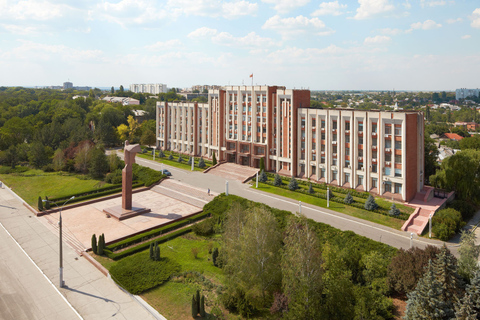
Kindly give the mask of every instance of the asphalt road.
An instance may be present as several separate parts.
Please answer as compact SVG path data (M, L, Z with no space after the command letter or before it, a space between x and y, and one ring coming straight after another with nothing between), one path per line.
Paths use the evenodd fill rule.
M408 249L411 245L422 248L430 244L438 246L442 246L445 242L420 237L414 234L412 240L410 233L390 228L324 208L302 204L302 213L307 217L319 222L325 223L342 230L349 230L371 239L385 243L394 247ZM167 169L172 173L171 178L206 190L208 188L217 193L225 192L226 179L216 175L194 171L194 172L181 169L138 157L136 157L136 162L141 165L150 167L156 170ZM264 203L272 207L293 212L294 213L299 211L299 205L297 201L283 197L264 192L251 188L249 184L243 184L238 181L233 181L228 182L229 193L243 197L253 201ZM458 244L446 244L455 256L458 256ZM118 152L119 157L123 157L123 153Z
M63 297L29 258L14 240L1 225L0 228L0 255L2 259L0 262L0 319L30 320L35 319L81 319L66 301ZM4 206L1 210L7 210Z

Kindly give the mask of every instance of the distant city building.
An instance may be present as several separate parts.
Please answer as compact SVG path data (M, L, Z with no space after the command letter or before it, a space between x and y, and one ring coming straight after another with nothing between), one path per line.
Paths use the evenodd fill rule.
M130 87L130 91L134 92L135 93L147 93L154 94L165 93L167 92L167 88L166 84L131 84Z
M460 89L456 89L456 100L464 99L468 97L479 97L480 95L480 89L470 89L462 88Z
M157 147L182 153L211 158L215 152L217 160L259 168L260 158L265 158L266 171L273 171L286 176L296 176L347 188L370 192L398 200L409 201L423 188L424 178L424 115L420 112L411 111L395 112L369 111L349 109L310 109L310 91L288 89L278 86L227 86L219 89L209 90L208 103L182 102L157 102Z
M107 96L102 99L102 100L107 102L114 103L121 103L124 105L139 105L140 103L140 101L139 100L127 97L113 97Z
M221 88L221 86L215 85L194 85L196 86L192 86L191 90L193 91L198 90L200 94L201 93L202 93L206 90L217 90Z
M208 97L208 93L199 93L185 92L181 92L176 94L182 96L186 98L186 100L193 100L191 99L197 98L202 96L204 97Z
M71 82L64 82L63 85L63 89L73 89L73 83Z

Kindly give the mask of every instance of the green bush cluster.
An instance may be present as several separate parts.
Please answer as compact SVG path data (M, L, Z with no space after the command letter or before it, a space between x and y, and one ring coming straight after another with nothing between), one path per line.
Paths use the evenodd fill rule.
M195 224L192 228L193 232L197 235L202 236L209 236L214 234L215 232L215 221L212 217L201 222Z
M74 194L72 194L65 196L53 198L50 199L50 201L56 202L65 201L72 197L73 196L78 197L88 195L93 193L97 193L110 190L121 188L121 184L117 184L117 185L110 186L97 188L92 190Z
M132 257L127 257L116 263L111 267L109 271L112 278L116 282L129 292L133 294L139 294L148 290L156 287L169 280L172 275L181 270L181 266L176 262L167 258L161 258L160 261L154 261L150 259L149 252L144 252Z
M462 219L466 222L472 218L476 211L476 210L475 206L466 201L460 200L454 200L447 206L454 209L460 212L462 216Z
M22 173L27 171L30 170L28 167L21 166L17 166L14 168L9 167L11 166L0 166L0 174L7 174L18 173Z
M160 235L180 228L188 225L196 221L203 219L210 215L204 212L188 219L177 221L165 226L139 234L117 242L113 243L106 247L106 248L112 252L114 252L133 245L147 240L156 237Z
M447 241L457 232L463 227L465 223L463 222L461 213L456 210L452 208L447 208L439 211L433 216L432 223L432 231L436 237L443 241Z

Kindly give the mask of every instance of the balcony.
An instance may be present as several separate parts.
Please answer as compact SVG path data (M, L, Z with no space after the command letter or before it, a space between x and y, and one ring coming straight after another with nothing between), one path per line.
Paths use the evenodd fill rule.
M332 134L337 134L337 129L332 129Z
M377 146L372 146L372 151L377 151Z
M372 137L377 137L377 133L376 132L372 132Z
M321 132L324 133L325 132L325 128L321 128Z
M391 162L390 161L386 161L385 164L386 167L390 167L391 166Z
M375 158L373 159L372 160L372 164L377 164L377 159Z
M391 134L386 134L383 136L387 139L391 139Z
M358 134L359 137L363 137L363 131L359 131Z
M345 134L348 134L346 135L350 134L350 130L345 130Z
M332 156L333 154L333 158L337 158L337 153L333 153Z
M363 157L358 157L358 161L360 162L363 162Z
M337 145L337 141L332 141L332 145Z
M389 148L385 148L385 152L390 153L391 153L391 149Z

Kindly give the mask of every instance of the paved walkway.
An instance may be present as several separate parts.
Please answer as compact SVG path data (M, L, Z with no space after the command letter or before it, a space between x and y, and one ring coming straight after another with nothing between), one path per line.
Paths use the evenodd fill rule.
M65 288L58 288L59 278L58 268L59 264L58 237L45 227L9 190L0 188L0 222L33 261L22 259L17 246L13 244L13 240L9 240L0 227L0 238L2 258L0 289L0 318L9 320L26 319L59 319L63 320L80 319L74 312L78 312L83 319L156 319L153 315L133 297L123 291L111 280L106 277L89 262L80 256L68 245L63 246L63 255ZM73 309L64 301L63 296L72 305ZM34 262L46 277L34 267ZM12 279L19 280L12 284ZM21 267L13 267L19 263ZM53 285L48 282L46 278L51 281ZM59 293L54 292L59 289Z
M230 180L236 180L242 182L257 173L259 169L232 163L228 162L221 164L207 172L209 174L213 174L224 178Z

